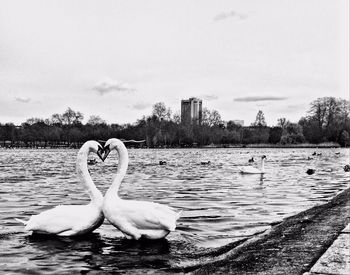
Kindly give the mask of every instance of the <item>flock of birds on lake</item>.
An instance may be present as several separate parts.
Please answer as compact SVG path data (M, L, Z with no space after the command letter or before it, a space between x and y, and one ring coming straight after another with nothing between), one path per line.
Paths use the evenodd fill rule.
M76 170L79 178L90 197L90 203L86 205L59 205L51 209L44 211L37 215L32 215L28 221L15 218L25 225L25 230L41 234L52 234L60 236L74 236L90 233L102 225L105 218L114 226L123 233L126 238L138 240L141 238L152 239L160 239L166 237L171 231L175 231L177 221L180 217L181 211L162 204L147 201L129 200L124 200L118 196L119 189L127 170L129 161L128 152L122 139L111 138L102 146L98 141L86 141L77 153ZM97 163L97 159L88 159L89 153L95 153L103 162L108 157L109 153L114 150L117 152L119 159L116 174L112 183L104 196L96 187L89 173L88 165L93 165ZM264 174L266 156L262 155L260 167L246 166L239 168L239 172L243 174ZM310 175L315 174L315 169L310 168L305 172ZM350 165L348 164L344 166L344 172L350 172ZM201 161L200 165L210 165L211 161ZM247 162L254 165L255 160L252 156ZM158 165L167 165L166 161L161 160ZM321 153L314 152L312 156L321 156Z
M239 168L239 172L242 174L265 174L265 160L268 158L264 155L262 156L261 157L261 164L260 168L255 167L251 166L244 166ZM314 174L317 170L313 168L308 168L306 171L307 174L310 175ZM350 164L346 164L342 169L346 172L350 172ZM203 165L210 165L211 163L209 160L207 161L201 161L200 164ZM252 164L255 163L254 157L250 157L252 158L248 159L248 163ZM322 156L322 153L317 153L316 151L312 153L312 156ZM165 161L161 160L160 162L159 160L159 165L165 165L168 163ZM307 160L313 160L313 157L308 156ZM341 153L336 151L335 155L339 155Z

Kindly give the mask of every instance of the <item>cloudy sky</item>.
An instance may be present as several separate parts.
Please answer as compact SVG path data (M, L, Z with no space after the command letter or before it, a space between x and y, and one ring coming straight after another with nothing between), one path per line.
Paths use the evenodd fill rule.
M180 110L180 100L190 97L202 98L204 107L218 110L224 120L243 119L247 125L254 121L257 111L263 109L268 125L274 125L280 116L295 122L305 114L311 101L319 97L332 96L349 99L349 0L246 0L212 1L178 0L170 1L118 0L74 1L0 0L0 123L11 122L18 124L31 117L49 118L53 113L62 113L69 107L84 114L86 119L91 115L99 115L109 123L132 123L143 116L150 114L154 103L163 102L175 112Z

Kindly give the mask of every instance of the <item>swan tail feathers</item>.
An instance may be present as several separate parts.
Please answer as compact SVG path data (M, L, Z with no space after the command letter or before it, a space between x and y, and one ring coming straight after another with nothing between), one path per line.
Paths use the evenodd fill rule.
M174 232L176 228L176 224L174 224L174 225L168 228L168 229L170 232Z
M25 225L27 225L28 221L23 220L18 218L14 218L16 221L21 223Z
M25 229L27 231L33 231L34 227L32 223L30 224L26 224Z
M180 217L183 211L183 210L178 211L180 212L176 212L176 219L177 221Z
M25 224L25 228L23 228L27 231L33 231L39 229L38 226L38 224L35 218L34 220L32 215L32 218L26 222L28 223Z
M175 212L175 214L174 218L169 224L167 227L168 230L171 231L175 231L176 227L176 223L178 219L179 219L181 215L183 210L178 211L180 212Z

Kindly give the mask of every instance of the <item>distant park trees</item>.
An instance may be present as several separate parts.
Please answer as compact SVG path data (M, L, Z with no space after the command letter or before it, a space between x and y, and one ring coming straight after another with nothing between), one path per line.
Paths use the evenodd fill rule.
M53 114L51 118L51 123L54 124L68 125L77 124L81 124L84 117L82 113L78 111L77 112L68 107L68 109L62 114Z
M90 139L105 140L111 137L130 139L146 140L146 146L152 147L167 146L201 146L213 144L227 145L234 144L249 144L266 143L286 145L306 142L317 143L329 141L338 143L344 146L350 146L350 136L349 101L332 97L326 97L317 99L311 103L307 116L301 118L298 123L293 123L284 118L278 118L276 126L270 127L266 126L265 117L263 111L259 110L254 121L251 126L245 127L237 124L233 121L223 122L218 111L203 108L202 125L187 125L181 124L179 112L173 113L163 102L154 103L151 115L143 117L132 124L108 124L100 116L92 115L87 119L87 123L83 124L84 115L80 112L69 108L61 114L53 114L49 119L35 118L29 118L18 127L11 123L0 124L0 145L17 144L24 146L43 146L62 143L66 146L72 146Z
M339 142L343 145L349 144L349 140L346 138L350 131L349 102L343 99L331 97L324 97L317 99L310 104L310 108L307 116L300 119L299 124L303 128L303 133L306 139L311 142L316 143L327 141Z
M217 110L210 110L206 108L203 108L202 117L202 124L208 126L212 127L213 126L219 126L222 122L221 116Z

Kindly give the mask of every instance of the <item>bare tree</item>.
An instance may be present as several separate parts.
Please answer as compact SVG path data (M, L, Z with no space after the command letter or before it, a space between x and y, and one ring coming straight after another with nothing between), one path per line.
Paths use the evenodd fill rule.
M82 113L78 111L77 112L72 109L69 106L68 109L62 114L58 114L56 113L51 116L51 123L54 124L72 125L73 124L81 124L84 117Z
M106 124L106 121L104 120L99 116L95 115L91 115L88 120L87 123L88 124L93 125Z
M25 123L31 125L42 122L45 123L43 119L39 118L31 118L27 119Z
M289 122L286 118L280 118L276 121L278 121L277 126L282 128L283 130Z
M63 124L63 121L61 115L57 113L56 113L52 115L51 118L51 124Z
M222 121L221 116L217 110L214 110L210 111L209 109L205 108L203 108L202 113L202 123L203 125L212 126L218 126Z
M202 124L205 125L210 126L210 110L208 108L204 107L202 111Z
M211 126L218 126L221 122L222 124L222 121L221 116L217 110L212 110L211 114L210 115L210 122Z
M324 98L319 98L314 101L310 104L311 106L310 110L308 111L309 115L308 119L316 121L320 131L327 130L332 127L336 124L342 124L349 120L349 101L341 99L337 99L333 97L322 97Z
M259 110L256 116L255 122L251 125L261 127L263 126L266 126L267 124L266 125L264 114L262 110Z
M161 120L170 120L171 116L171 110L170 108L166 108L165 104L163 102L159 102L153 105L152 115L156 116L157 117Z
M179 111L178 111L174 113L173 116L173 120L176 124L180 124L181 120L181 116Z
M62 117L63 124L71 125L72 124L81 123L84 117L82 113L78 111L76 112L69 107L68 108L64 113L63 113L61 117Z

